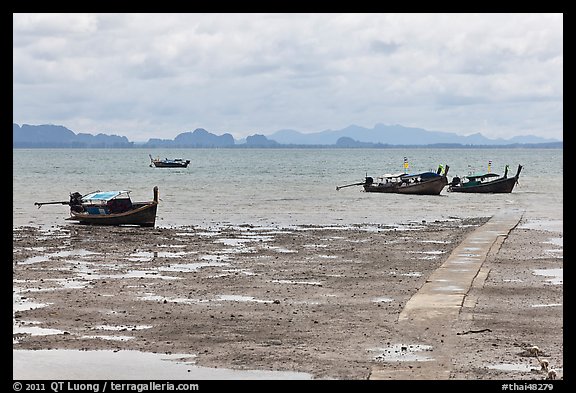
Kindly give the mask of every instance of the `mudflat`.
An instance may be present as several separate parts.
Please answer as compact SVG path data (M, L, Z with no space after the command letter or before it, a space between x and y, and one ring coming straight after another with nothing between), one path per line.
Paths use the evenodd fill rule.
M194 354L198 366L245 370L272 370L310 373L314 379L338 379L355 380L380 379L442 379L543 380L549 377L541 365L543 360L563 379L563 285L556 282L555 272L563 270L562 246L550 241L551 234L544 230L515 227L487 257L481 269L482 278L472 286L458 318L439 329L431 325L399 323L399 317L408 302L468 235L486 223L490 217L404 224L399 226L360 225L323 227L301 226L282 228L247 225L206 228L191 227L173 228L100 227L73 225L15 228L13 232L14 349L134 350L153 353ZM441 348L442 359L434 359L445 372L432 374L427 364Z

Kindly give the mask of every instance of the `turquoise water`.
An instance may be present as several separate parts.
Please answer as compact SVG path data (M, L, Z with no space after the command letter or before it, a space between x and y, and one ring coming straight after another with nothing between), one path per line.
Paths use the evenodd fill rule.
M389 224L449 219L453 217L489 216L502 207L515 207L524 209L540 219L562 219L563 201L563 150L559 149L176 149L161 150L129 149L13 149L13 225L75 225L64 220L69 214L67 205L35 207L33 202L68 201L70 193L77 191L83 194L98 190L127 189L135 201L152 199L152 188L157 185L161 193L156 226L167 227L190 225L200 227L245 224L269 226L312 225ZM336 186L363 181L366 175L376 177L385 173L403 172L404 156L409 160L409 173L436 169L439 164L450 165L449 178L487 169L489 159L493 173L502 174L507 163L510 167L510 175L514 174L519 163L524 166L518 184L511 194L482 195L478 194L452 194L444 190L440 196L420 196L366 193L358 186L336 190ZM161 157L190 159L189 168L151 168L148 154Z

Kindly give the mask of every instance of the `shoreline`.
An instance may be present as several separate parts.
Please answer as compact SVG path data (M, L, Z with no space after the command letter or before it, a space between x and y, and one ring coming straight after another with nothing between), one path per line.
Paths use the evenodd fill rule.
M409 224L402 226L349 226L274 228L249 225L214 228L106 228L75 226L54 227L46 232L34 227L17 227L13 233L14 275L14 349L136 350L151 353L193 353L198 366L246 370L266 370L308 373L315 379L368 380L375 365L393 368L405 360L387 359L397 344L420 346L430 345L411 330L399 327L398 318L405 305L467 235L487 221L488 217ZM538 229L523 229L521 224L511 232L498 253L487 258L485 266L489 271L484 286L472 289L477 300L465 321L459 320L445 334L457 345L449 357L455 364L448 379L543 379L541 374L529 369L535 359L519 358L514 353L531 344L542 347L560 370L562 363L562 285L549 285L545 278L525 269L562 268L561 246L548 243L551 233ZM521 360L528 371L504 370L489 367ZM560 330L546 332L523 319L527 307L532 321L541 321ZM517 320L516 327L509 321L498 321L505 305ZM488 346L493 352L466 353L471 344ZM48 335L26 333L26 328L53 329ZM488 334L456 334L489 328ZM503 284L520 292L501 293ZM550 255L546 250L560 248L560 253ZM418 359L412 379L418 379ZM26 304L38 304L38 308L26 309ZM536 301L549 298L548 306ZM522 281L512 280L522 271ZM533 294L523 288L539 288ZM546 347L553 342L560 349ZM526 265L518 265L521 258Z

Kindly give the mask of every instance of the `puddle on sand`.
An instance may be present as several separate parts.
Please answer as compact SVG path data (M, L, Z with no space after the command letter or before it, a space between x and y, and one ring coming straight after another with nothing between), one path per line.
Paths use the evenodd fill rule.
M50 305L50 303L38 303L30 301L26 298L21 295L20 292L14 292L13 295L13 313L20 311L26 311L44 307Z
M20 342L19 338L26 335L35 336L56 335L65 333L64 331L55 329L44 328L37 326L32 326L36 324L40 324L40 322L34 321L15 321L13 324L13 344L16 344Z
M195 271L201 268L208 267L228 266L231 264L224 262L195 262L197 263L177 264L164 267L160 267L156 270L161 271L182 272L182 273Z
M245 247L245 243L253 242L257 240L253 239L247 238L221 238L215 240L214 243L221 243L227 246L238 247Z
M558 232L563 233L563 220L528 220L517 227L520 229L532 229L548 231L553 232Z
M407 253L420 254L436 255L440 255L444 253L444 251L438 250L434 250L432 251L407 251Z
M502 364L488 365L487 368L501 371L520 372L530 372L533 370L539 370L534 365L518 363L504 363Z
M273 300L263 300L257 299L251 296L233 295L219 295L216 299L216 300L221 301L231 301L248 302L269 303L273 303Z
M72 256L78 256L82 257L85 256L89 256L97 254L97 253L82 249L77 249L79 250L61 251L52 253L48 253L43 255L31 257L25 260L17 263L24 265L27 264L32 264L49 261L54 258L66 258Z
M99 379L136 380L217 380L312 380L312 375L306 373L259 370L237 370L201 367L194 364L196 355L184 354L159 354L134 351L87 351L65 350L13 350L13 380L28 379L57 380L95 380Z
M389 362L408 361L430 361L434 359L427 355L420 352L432 351L432 346L427 345L409 344L394 344L384 348L380 348L370 349L371 352L376 352L380 353L373 358L377 361Z
M148 329L154 327L151 325L98 325L93 327L94 330L101 330L122 331L132 331L144 329Z
M410 272L406 273L401 273L400 275L402 276L415 277L419 277L423 274L420 272Z
M23 335L52 335L65 333L63 331L54 329L43 328L33 325L38 325L41 323L37 321L31 321L17 320L17 313L23 311L31 310L48 306L51 304L42 304L29 301L18 293L13 293L13 342L14 344L19 342L18 338Z
M547 249L549 250L544 250L544 253L548 256L552 257L553 258L563 258L563 249Z
M397 271L392 271L387 274L394 276L400 276L415 277L419 277L423 274L420 272L416 272L400 273ZM440 281L439 279L438 281Z
M563 283L563 268L560 268L556 269L534 269L532 274L545 276L552 277L546 280L548 281L555 285L562 285Z
M136 337L130 336L119 336L99 335L85 335L80 337L83 339L93 339L100 340L119 341L127 341L132 340Z
M378 302L376 303L383 302L393 302L394 300L393 298L383 297L378 297L380 298L376 298L372 299L372 302Z
M551 238L547 240L549 241L544 242L544 243L556 245L562 247L563 247L563 238Z
M138 300L149 301L154 301L168 303L168 302L172 303L185 304L196 304L208 302L208 300L195 299L185 298L171 298L158 295L151 294L147 294L146 296L139 297Z
M533 375L541 376L541 379L546 379L546 372L542 371L538 365L518 363L503 363L499 364L495 364L486 366L489 370L490 369L506 372L517 373L529 373ZM554 368L557 374L556 379L562 379L563 369L561 368Z
M135 262L148 262L152 261L156 258L181 258L192 253L186 252L173 252L159 251L161 252L155 251L152 252L148 251L141 251L130 254L130 256L127 260Z
M318 281L302 281L292 280L288 280L282 279L284 280L272 280L270 281L274 283L289 284L296 284L307 285L322 286L322 283Z

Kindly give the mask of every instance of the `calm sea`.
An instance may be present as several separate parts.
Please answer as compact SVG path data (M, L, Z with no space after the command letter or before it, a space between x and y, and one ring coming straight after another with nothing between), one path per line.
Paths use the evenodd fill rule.
M64 205L34 206L34 202L68 201L70 193L77 191L83 194L98 190L130 190L133 201L151 200L154 186L159 186L160 200L157 216L157 227L194 226L208 227L224 225L250 224L261 226L379 224L399 224L467 217L490 216L503 206L522 209L539 220L562 220L563 206L563 149L166 149L13 149L13 225L74 225L64 220L69 214L69 207ZM514 175L519 164L524 166L518 184L511 194L490 195L449 193L444 189L440 196L419 196L365 193L359 185L336 191L336 186L363 181L366 175L376 177L385 173L403 172L404 157L408 160L410 173L428 170L435 171L439 164L450 165L449 178L466 175L471 171L485 171L490 160L492 172L502 174L506 165L510 165L510 175ZM151 168L148 154L161 157L190 159L191 163L187 169Z

